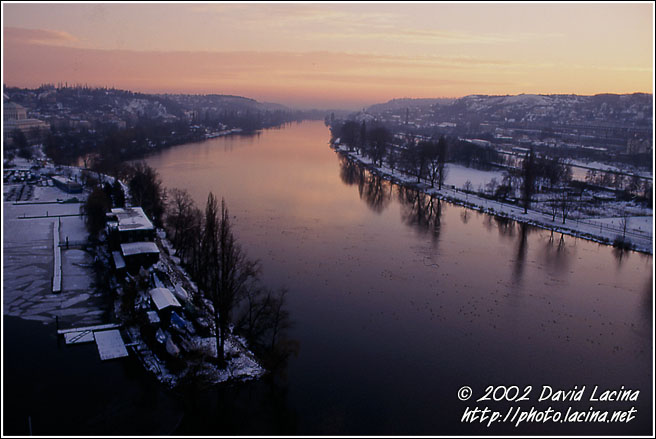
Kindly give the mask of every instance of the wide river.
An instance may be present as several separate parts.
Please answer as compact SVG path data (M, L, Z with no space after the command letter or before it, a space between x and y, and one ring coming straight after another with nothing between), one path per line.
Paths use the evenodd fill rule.
M432 434L466 432L599 432L636 433L648 430L652 417L652 257L636 253L617 254L612 248L502 220L442 202L433 201L380 180L347 163L329 147L329 131L322 122L312 121L264 131L258 136L219 138L169 149L146 160L158 171L166 188L185 188L202 208L210 191L227 201L239 239L249 256L261 260L265 285L288 288L288 307L294 324L289 335L299 343L298 355L289 361L283 408L287 431L310 434ZM518 429L499 423L488 428L460 423L465 407L510 407L494 401L475 402L489 385L532 386L526 407L544 410L561 404L537 400L544 386L567 390L586 386L580 410L629 410L633 405L638 410L634 420L621 424L531 424ZM640 389L638 402L587 402L595 384L602 389ZM473 388L474 397L467 404L457 398L462 385Z
M28 414L35 422L35 433L135 434L170 433L183 435L264 434L440 435L445 434L650 434L652 424L653 256L616 252L613 248L496 218L425 197L382 181L344 160L329 147L329 132L322 122L308 121L250 136L225 137L174 147L148 158L167 188L186 188L202 208L210 191L226 200L239 241L250 257L261 261L263 284L288 290L287 305L293 324L287 335L299 345L279 378L203 391L190 397L162 392L135 365L99 364L94 346L65 351L55 345L54 329L5 318L5 327L25 336L9 338L5 330L5 382L13 376L4 398L17 404L3 413L19 434L26 434ZM538 416L515 427L519 408L544 412L551 408L564 420L567 411L583 413L578 422L558 422ZM502 411L503 418L488 426L463 416L466 410L476 408ZM589 401L596 385L596 398L605 390L632 389L632 401ZM615 410L627 412L624 422L592 422L587 416L596 411L608 412L608 420ZM555 398L557 390L578 390L578 401L537 400L550 393ZM523 402L480 400L488 386L497 386L494 397L526 398ZM467 395L464 385L474 393L466 402L458 398Z

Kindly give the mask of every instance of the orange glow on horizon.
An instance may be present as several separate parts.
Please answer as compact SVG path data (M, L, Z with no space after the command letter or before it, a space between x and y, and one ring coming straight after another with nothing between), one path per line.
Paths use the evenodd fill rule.
M60 9L44 4L3 4L3 83L8 86L37 87L44 83L62 82L119 88L150 93L214 93L239 95L293 106L325 108L355 108L400 97L458 97L469 94L570 93L579 94L653 92L653 4L545 4L491 4L475 6L462 4L378 5L285 4L119 5L60 5ZM458 22L438 19L449 16ZM438 20L425 19L432 13Z

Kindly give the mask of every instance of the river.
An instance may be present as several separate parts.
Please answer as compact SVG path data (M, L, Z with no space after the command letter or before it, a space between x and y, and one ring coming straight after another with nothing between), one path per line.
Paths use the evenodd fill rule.
M482 427L459 422L467 404L456 399L459 387L469 385L478 399L487 385L532 386L532 402L545 384L555 389L583 388L640 389L638 417L627 424L592 425L526 425L522 432L646 432L651 424L652 290L652 256L635 253L618 253L609 247L496 218L426 198L387 183L349 164L329 148L329 132L322 122L308 121L255 135L219 138L169 149L146 160L159 172L165 187L187 188L198 205L203 207L209 191L225 199L233 217L238 238L249 255L262 261L264 284L289 289L288 305L294 324L289 336L299 342L298 355L289 361L284 402L294 421L289 430L306 434L428 434L470 432L511 433L517 431L505 425ZM534 405L548 409L547 401ZM598 408L609 409L613 404L605 403Z
M167 188L186 188L202 208L210 191L226 200L239 241L250 257L261 261L263 283L272 288L288 288L287 305L293 324L287 335L299 348L278 377L181 396L160 391L131 362L99 364L92 345L76 351L55 344L53 328L5 317L4 378L16 376L4 390L5 417L15 434L26 434L27 415L38 413L39 432L66 434L81 416L86 423L72 431L87 434L148 434L160 432L184 435L275 434L439 435L450 434L650 434L652 424L653 256L628 252L475 212L394 186L345 161L329 147L329 132L322 122L306 121L248 136L229 136L171 148L148 158ZM491 425L462 422L464 410L476 407L506 412L514 406L544 410L631 410L635 416L629 423L525 423L517 427L506 421ZM529 397L525 402L480 401L487 386L516 386ZM588 401L594 385L602 389L639 389L637 401ZM585 390L582 402L537 401L545 385L557 390ZM462 402L457 396L464 385L474 390L471 399ZM6 402L14 400L19 404L7 410ZM6 328L21 336L8 338Z

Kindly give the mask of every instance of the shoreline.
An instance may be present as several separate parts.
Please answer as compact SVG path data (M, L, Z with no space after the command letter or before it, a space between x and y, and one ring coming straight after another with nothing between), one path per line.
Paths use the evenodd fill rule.
M590 224L579 219L569 218L565 224L556 224L560 220L552 221L552 215L531 209L524 215L522 207L489 199L473 193L460 190L451 185L443 185L442 190L431 186L424 182L417 182L416 177L405 175L400 171L391 169L386 166L378 166L372 163L371 159L357 153L338 143L331 142L330 147L337 153L349 160L357 163L373 173L380 176L394 184L416 189L427 195L436 197L447 202L473 210L499 217L506 218L533 226L606 245L613 246L613 241L619 233L607 226ZM632 246L629 250L652 255L653 253L653 234L649 236L627 231ZM601 234L595 233L593 229L599 230Z

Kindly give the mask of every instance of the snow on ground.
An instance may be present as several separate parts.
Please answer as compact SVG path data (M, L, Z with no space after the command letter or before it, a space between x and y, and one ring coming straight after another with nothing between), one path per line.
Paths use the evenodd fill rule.
M494 178L496 178L498 183L501 183L503 176L503 172L498 170L490 171L479 170L456 164L449 163L444 166L447 170L445 181L445 184L454 186L457 188L463 188L467 180L470 181L474 190L483 190L486 184L487 184Z
M79 247L88 237L83 218L79 216L80 202L61 202L75 198L84 201L86 194L69 194L55 187L23 183L3 185L3 314L51 324L58 319L62 327L87 326L106 322L105 299L94 287L94 275L91 255ZM210 362L203 362L198 371L213 383L235 380L244 381L261 377L265 373L241 337L233 336L226 341L228 367L220 369ZM146 369L154 373L160 381L172 387L176 385L182 375L173 373L150 350L141 339L138 328L127 328L127 333L137 344L135 348ZM167 273L170 279L190 292L197 292L197 287L178 264L179 260L164 253L157 267ZM62 291L56 295L52 293L53 264L55 251L53 233L59 233L61 247ZM158 235L164 247L173 255L175 250L166 239L166 234L158 230ZM80 177L80 170L76 168L65 168L61 174L73 177ZM31 168L31 163L18 161L17 165L27 169ZM216 354L215 338L205 340L213 345ZM70 244L69 248L65 247L67 237Z
M638 234L643 233L650 233L653 229L653 216L634 216L627 218L627 232ZM621 224L622 218L616 217L611 217L609 218L597 218L585 220L589 222L606 226L611 226L619 232L622 226Z
M582 166L599 170L607 171L622 172L628 173L650 178L653 176L653 172L646 171L642 170L637 170L632 167L628 167L624 169L620 168L616 166L604 163L593 161L587 162L580 160L571 160L570 164L577 166ZM586 172L588 170L581 169Z
M232 334L227 339L225 343L225 353L228 363L226 368L221 369L212 363L207 361L194 365L198 368L195 373L202 376L209 382L215 384L233 380L245 381L259 378L266 372L249 350L246 341L241 337ZM197 291L197 287L191 280L185 270L176 263L177 258L170 256L174 249L168 241L164 232L158 229L157 235L163 247L167 249L169 254L162 251L159 262L153 267L167 274L170 280L177 285L181 285L188 291ZM176 385L187 370L177 374L169 372L163 362L151 353L146 355L148 361L143 361L146 368L156 375L159 381L171 387ZM202 338L195 335L192 339L192 345L210 357L216 357L217 353L216 341L215 337ZM149 350L141 338L138 328L131 328L129 333L133 340L142 345L142 354ZM230 327L231 333L234 328Z
M604 227L587 219L583 220L572 218L566 220L564 225L558 216L554 222L551 214L530 209L525 215L523 207L498 202L473 194L468 194L459 189L446 186L440 191L423 183L416 185L416 178L402 173L397 170L393 171L386 166L373 168L370 159L348 151L340 145L334 145L336 150L365 165L370 169L397 183L405 184L420 188L425 193L439 197L453 203L491 214L506 217L521 222L594 241L609 244L613 242L615 238L622 235L614 226ZM627 235L638 251L652 253L652 244L653 236L652 231L641 230Z
M75 215L79 213L79 203L28 204L3 201L3 310L4 314L52 324L57 316L62 326L75 326L101 323L104 312L101 308L103 302L99 293L95 293L92 287L93 274L90 255L79 249L62 249L62 293L52 294L53 261L54 257L53 224L61 220L60 242L65 243L66 236L79 241L85 239L87 234L81 217L44 217L55 215ZM31 185L34 189L32 202L57 201L71 196L55 187L42 187ZM7 184L2 192L6 194L20 185ZM22 217L39 217L26 220ZM83 193L75 195L83 199Z

